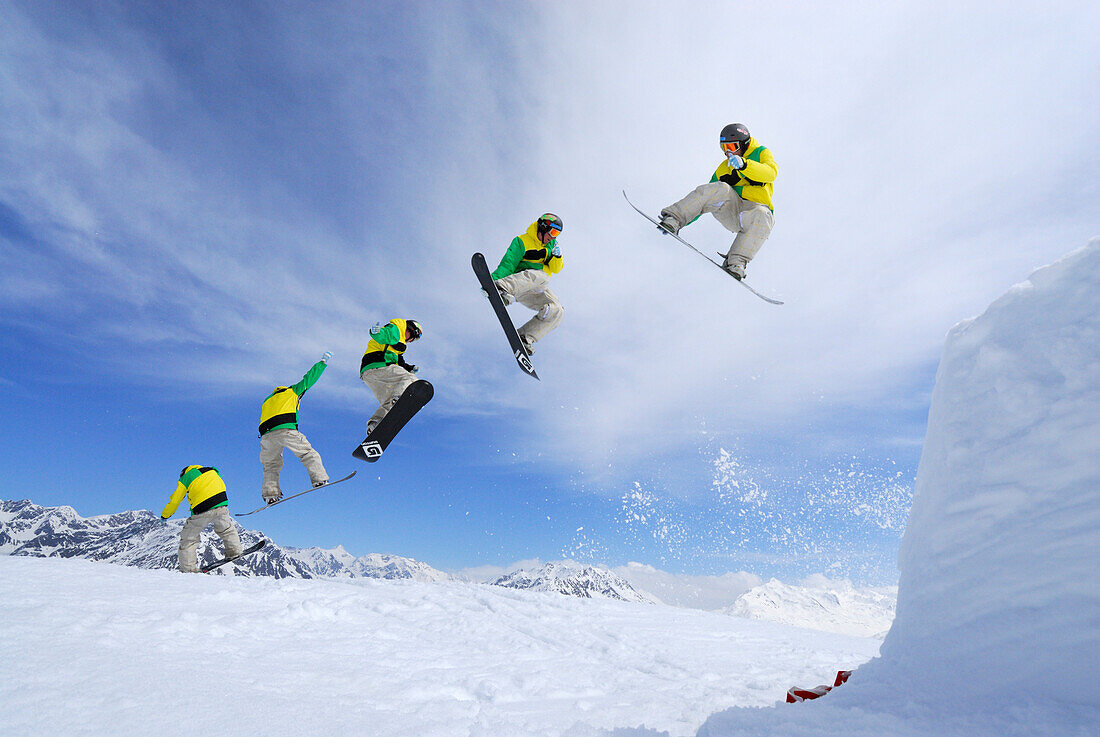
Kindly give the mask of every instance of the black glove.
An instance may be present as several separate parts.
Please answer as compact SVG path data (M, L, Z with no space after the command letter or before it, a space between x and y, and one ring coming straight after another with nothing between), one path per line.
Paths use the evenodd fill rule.
M732 187L736 187L742 178L738 176L733 174L727 174L720 177L719 180L727 184Z

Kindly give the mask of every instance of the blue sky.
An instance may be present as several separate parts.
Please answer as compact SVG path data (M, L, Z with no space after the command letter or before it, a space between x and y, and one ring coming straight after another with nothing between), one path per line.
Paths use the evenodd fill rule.
M193 3L166 10L139 3L55 4L0 2L0 374L11 429L0 497L71 505L84 515L162 506L183 464L219 466L237 511L259 502L258 410L271 386L295 382L325 349L335 354L331 366L302 404L302 427L334 475L358 468L356 480L249 519L282 544L405 554L449 570L569 556L615 565L636 561L684 575L744 571L787 578L822 571L874 582L891 581L943 336L1013 284L1097 234L1100 108L1099 12L1089 3L888 4L700 3L673 12L659 3ZM708 178L718 160L717 130L743 121L779 160L775 231L749 271L758 288L788 301L779 309L758 301L652 230L621 201L621 188L653 212ZM475 249L495 263L512 238L546 209L563 216L566 269L553 279L567 318L538 349L538 385L516 370L468 268ZM356 373L370 324L396 316L415 317L427 331L408 356L436 386L436 398L380 463L367 467L349 456L374 405ZM726 249L730 237L710 218L683 232L703 249ZM306 473L288 456L283 488L304 489Z

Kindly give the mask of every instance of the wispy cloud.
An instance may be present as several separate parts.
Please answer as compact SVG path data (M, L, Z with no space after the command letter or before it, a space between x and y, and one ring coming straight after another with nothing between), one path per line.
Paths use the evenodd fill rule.
M671 12L637 4L570 7L549 18L557 49L532 85L559 91L540 119L541 159L556 162L552 170L537 170L542 200L565 216L567 269L555 280L568 312L560 332L546 341L546 377L569 376L557 389L570 399L544 411L554 437L572 439L569 450L599 457L611 449L642 454L696 430L700 416L742 432L772 429L824 408L887 401L937 356L946 330L1038 265L1069 249L1067 231L1083 240L1096 226L1096 204L1036 209L1060 190L1091 186L1080 174L1082 157L1098 168L1098 53L1087 28L1098 20L1095 8L1081 2L1051 8L905 5L844 7L694 5ZM788 300L780 309L757 302L669 239L661 239L620 200L623 187L653 212L708 178L718 159L716 131L731 120L743 120L775 154L780 164L775 232L749 271L755 284ZM730 236L707 216L683 232L704 250L725 249ZM1051 177L1030 177L1025 160L1038 161ZM569 346L565 356L550 347L555 341Z

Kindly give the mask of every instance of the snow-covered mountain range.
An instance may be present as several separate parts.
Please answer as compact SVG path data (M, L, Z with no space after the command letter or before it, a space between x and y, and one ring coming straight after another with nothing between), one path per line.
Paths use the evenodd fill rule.
M175 569L182 520L163 521L152 511L142 510L84 518L70 506L44 507L27 500L0 502L0 554L89 559L151 569ZM347 578L404 579L425 582L453 581L456 577L413 559L395 555L375 553L356 557L338 545L335 549L283 547L270 540L263 549L215 572L220 575L263 576L278 578ZM531 570L513 572L489 583L510 588L549 591L585 598L603 598L635 602L656 603L656 598L635 589L627 581L605 568L581 565L572 561L559 561ZM211 528L203 532L199 553L200 565L222 557L223 545ZM261 533L241 528L239 537L246 546L264 537Z
M84 518L69 506L43 507L28 500L0 501L0 554L87 559L150 569L175 569L181 520L162 521L153 511L141 510ZM776 581L751 589L722 611L728 614L839 633L881 639L893 618L896 589L856 589L846 581L823 581L814 586L789 586ZM339 546L333 549L284 547L270 540L263 549L215 572L219 575L262 576L277 578L362 578L443 582L461 579L422 562L397 555L374 553L356 557ZM552 592L582 598L597 598L651 604L662 600L607 568L563 559L509 572L483 581L493 585L515 589ZM223 546L211 529L204 531L199 551L201 564L222 557ZM245 545L260 540L262 533L241 528L240 536Z
M884 638L894 620L898 587L855 587L848 581L827 580L822 578L796 586L789 585L773 579L740 595L733 604L722 611L732 615L855 636Z
M494 585L518 589L553 592L585 598L603 598L642 603L660 603L656 597L636 589L622 577L604 567L589 566L568 560L547 563L534 570L522 569L509 573L490 582Z
M162 521L153 511L141 510L83 518L71 506L43 507L28 500L0 501L0 554L89 559L152 569L176 567L181 520ZM280 546L270 540L263 549L215 572L224 575L308 578L329 577L403 579L431 582L452 580L452 576L413 559L394 555L374 554L356 557L339 547L329 550L314 547L302 549ZM200 564L218 559L224 554L221 542L210 528L203 533L199 551ZM240 529L240 538L245 545L258 541L263 535L256 531Z

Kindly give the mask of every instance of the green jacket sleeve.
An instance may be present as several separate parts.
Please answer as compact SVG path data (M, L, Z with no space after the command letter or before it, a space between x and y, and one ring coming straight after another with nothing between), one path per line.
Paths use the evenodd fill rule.
M515 269L522 260L525 250L521 240L518 236L513 239L496 270L492 272L491 276L494 281L511 275L515 273Z
M403 342L404 336L400 334L398 327L391 322L384 326L378 333L371 336L374 341L383 345L395 345Z
M291 387L291 390L300 397L310 388L313 386L323 373L327 365L325 362L317 361L305 375L301 381Z

